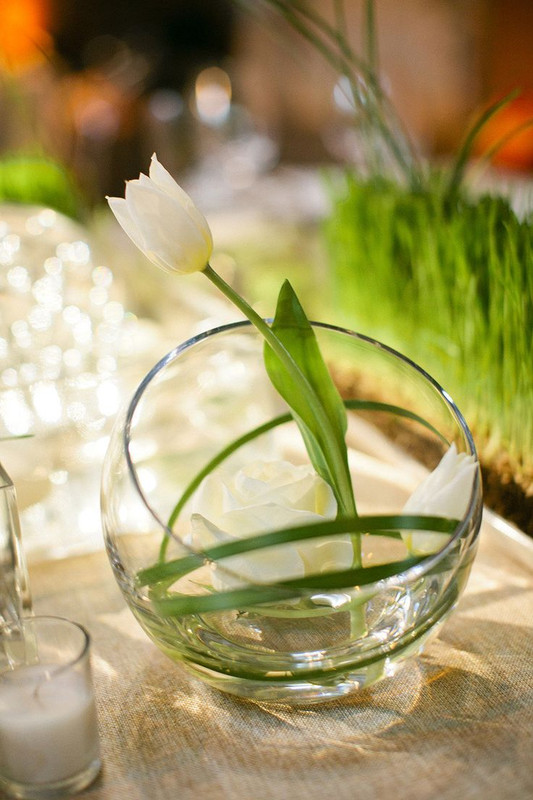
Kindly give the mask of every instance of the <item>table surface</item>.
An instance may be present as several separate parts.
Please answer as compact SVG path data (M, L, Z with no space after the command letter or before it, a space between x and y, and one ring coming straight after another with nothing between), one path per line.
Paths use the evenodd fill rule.
M332 797L341 800L482 798L486 800L524 800L533 796L533 542L497 518L486 513L477 559L466 591L455 612L421 657L405 665L396 676L343 700L296 710L241 701L208 688L162 654L140 629L123 600L103 552L33 565L30 569L35 613L63 615L78 620L90 630L93 642L92 662L96 687L104 769L95 783L79 796L99 800L160 800L198 798L253 798L257 800L311 800Z

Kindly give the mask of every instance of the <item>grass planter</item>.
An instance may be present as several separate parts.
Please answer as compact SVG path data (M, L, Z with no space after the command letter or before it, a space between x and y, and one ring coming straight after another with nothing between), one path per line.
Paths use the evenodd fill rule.
M448 387L468 418L476 437L483 461L488 504L533 535L533 233L532 218L518 219L507 200L498 196L469 197L464 189L452 195L441 190L438 179L427 182L423 189L409 189L383 178L366 179L346 171L340 179L329 183L332 211L324 226L330 269L333 303L343 322L371 334L402 350Z

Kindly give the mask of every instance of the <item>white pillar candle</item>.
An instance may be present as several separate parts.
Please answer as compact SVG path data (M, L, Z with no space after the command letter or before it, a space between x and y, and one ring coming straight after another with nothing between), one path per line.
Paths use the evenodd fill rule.
M0 775L17 782L27 784L51 784L62 781L87 769L98 756L99 748L94 694L84 675L75 671L72 666L35 665L17 667L0 675Z

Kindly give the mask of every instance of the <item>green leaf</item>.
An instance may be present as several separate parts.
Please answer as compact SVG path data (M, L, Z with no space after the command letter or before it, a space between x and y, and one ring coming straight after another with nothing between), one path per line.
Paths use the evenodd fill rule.
M264 353L265 365L272 384L288 404L299 427L311 460L317 472L330 484L336 495L342 513L354 514L355 504L349 471L345 435L347 427L347 418L344 404L325 364L314 332L296 295L289 282L285 281L280 290L275 318L272 325L272 331L290 354L311 387L317 400L321 406L328 424L322 425L301 389L301 385L288 370L269 344L265 342Z
M294 359L313 387L329 417L337 435L344 441L347 425L347 416L343 402L325 364L314 332L290 283L286 279L281 288L272 329ZM281 367L280 360L267 345L265 356L268 374L275 387L312 432L316 427L316 422L307 404L302 400L300 388L289 374Z
M350 515L356 513L351 480L348 468L346 447L343 437L339 439L335 434L328 413L314 387L301 367L276 331L225 281L208 265L202 272L254 325L272 350L271 363L276 365L276 373L286 375L288 379L286 385L293 400L298 401L300 408L305 408L306 416L314 421L313 427L322 435L315 437L312 429L307 428L307 441L314 454L317 465L327 464L330 480L328 481L336 495L339 506L339 513ZM303 323L310 327L309 323L291 287L287 285L282 288L280 294L292 295L300 311L296 327ZM313 437L316 439L322 453L317 452ZM293 338L295 330L288 340Z

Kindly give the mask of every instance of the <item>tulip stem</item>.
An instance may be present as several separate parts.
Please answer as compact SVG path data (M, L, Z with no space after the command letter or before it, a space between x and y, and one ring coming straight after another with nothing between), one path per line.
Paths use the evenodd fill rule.
M302 372L298 365L283 344L272 330L269 324L208 265L203 272L212 282L246 317L258 330L289 372L300 386L317 420L324 431L330 431L331 423L306 376ZM342 516L357 516L351 480L344 457L337 446L335 437L332 433L327 439L327 444L334 468L334 488L339 505L339 509ZM354 555L354 566L361 566L360 545Z
M300 386L319 425L326 434L325 445L328 449L332 468L330 471L332 487L337 499L340 517L356 517L357 513L350 474L345 454L341 452L336 438L331 428L331 422L312 386L296 362L266 321L208 265L203 272L229 301L233 303L256 328L283 364L288 372ZM352 635L358 637L363 635L366 629L366 625L364 605L353 607L350 613L350 624ZM353 568L362 568L362 547L360 534L352 533L351 538L353 550Z

